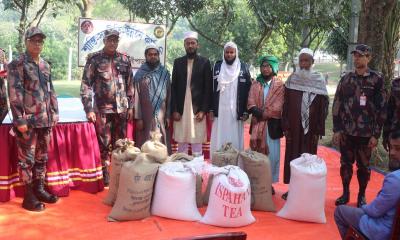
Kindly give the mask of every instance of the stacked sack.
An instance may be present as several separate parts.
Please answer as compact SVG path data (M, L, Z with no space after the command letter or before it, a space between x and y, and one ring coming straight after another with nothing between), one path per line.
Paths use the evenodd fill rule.
M191 221L198 221L201 217L196 204L196 171L186 163L178 161L173 162L168 162L161 165L159 169L155 186L151 212L154 215L178 220Z
M108 193L106 197L102 202L107 205L113 206L116 199L119 185L119 180L122 166L124 162L129 161L135 161L136 157L141 152L139 148L134 147L134 142L127 139L121 139L116 141L115 146L116 144L116 149L112 152L110 182L109 189Z
M233 147L231 143L225 143L219 150L215 151L212 155L211 164L218 167L223 167L229 165L237 166L238 164L238 159L239 151ZM203 200L204 204L208 204L210 193L211 188L213 180L213 176L211 173L208 177L208 179L206 191Z
M324 210L325 203L326 183L327 168L324 160L314 155L304 153L298 158L291 161L290 165L291 173L288 198L284 206L277 214L277 216L289 219L303 221L322 223L326 223L326 218Z
M116 200L114 205L108 218L109 221L115 221L138 220L150 216L151 201L153 193L153 188L159 166L166 161L168 156L167 147L163 144L160 141L162 135L157 132L152 132L150 140L144 143L141 149L142 153L138 154L135 161L124 162L121 171L119 182L120 182Z
M187 163L186 165L193 168L195 170L196 174L196 203L198 208L202 207L204 206L203 199L202 187L203 181L202 174L204 169L206 165L206 163L204 160L204 156L194 157L187 155L189 154L183 153L173 153L169 158L167 162L173 162L177 161L185 163Z
M253 223L255 219L252 214L250 208L251 200L251 193L250 182L245 172L236 166L229 165L224 167L212 170L214 175L210 196L209 203L205 214L201 220L202 223L223 227L241 227Z
M272 176L270 163L269 158L265 155L261 153L251 150L248 150L240 152L238 162L241 167L250 179L251 189L251 210L268 211L275 211L275 205L272 199L272 193L271 189L272 181Z

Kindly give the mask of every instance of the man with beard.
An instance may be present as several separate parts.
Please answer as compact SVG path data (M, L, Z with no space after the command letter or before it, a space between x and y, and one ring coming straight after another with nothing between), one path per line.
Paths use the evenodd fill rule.
M268 155L271 165L272 183L276 183L279 179L280 163L280 139L282 136L282 132L278 135L273 135L277 133L273 125L280 126L284 96L284 83L275 76L278 74L279 64L278 60L275 56L269 55L265 56L261 56L259 60L260 66L260 73L252 84L250 90L248 102L248 108L250 113L252 114L250 130L250 146L252 150ZM272 193L275 193L274 188L272 188Z
M171 92L171 109L173 113L173 117L174 123L173 127L174 131L173 136L174 140L178 142L178 152L188 153L188 145L191 144L193 156L197 156L202 155L202 143L206 141L207 136L206 131L206 119L205 114L209 111L210 97L212 90L211 65L208 59L197 54L197 50L199 46L198 41L198 34L195 32L186 32L184 38L184 45L186 52L186 56L175 59L173 68Z
M369 161L370 161L372 149L376 147L380 136L382 127L385 121L387 104L383 77L378 73L369 69L368 64L371 58L371 48L363 44L359 44L352 53L355 70L344 75L339 82L334 99L332 111L333 119L333 143L340 147L341 157L341 164L340 171L343 187L343 195L336 200L336 205L341 205L349 202L349 187L353 172L353 163L357 162L357 175L359 186L357 205L359 207L366 204L365 193L370 176Z
M238 49L236 44L232 42L225 43L223 54L223 60L217 61L214 66L213 71L213 88L212 107L210 111L210 118L213 122L212 128L210 153L212 153L221 148L221 146L229 142L232 143L232 146L240 151L244 148L244 122L248 119L249 115L247 108L248 96L251 85L251 76L247 65L240 61Z
M110 152L114 147L115 142L119 139L126 138L126 131L127 119L131 120L133 116L133 97L134 93L133 89L131 63L130 57L117 51L119 40L119 32L114 29L105 30L104 40L103 38L104 45L103 49L88 56L83 75L82 80L80 93L87 119L95 124L96 132L100 150L101 159L103 167L103 177L104 183L107 187L109 183L109 174L108 167L110 163ZM94 103L92 104L94 95Z
M366 236L369 239L374 240L389 239L393 227L394 219L396 215L396 209L399 205L400 201L400 129L397 128L396 130L392 131L389 137L389 170L393 172L386 175L384 179L382 188L375 199L369 204L362 205L360 208L353 207L345 205L341 205L336 208L334 214L334 218L342 239L344 239L347 231L350 226L356 229Z
M160 64L159 50L155 44L150 44L145 49L145 56L146 62L142 65L134 76L135 94L135 110L136 130L135 134L137 147L141 147L143 143L150 139L150 132L155 131L160 132L163 136L161 140L168 148L169 153L172 152L167 134L167 130L169 126L170 110L170 93L171 89L170 82L170 75L167 69Z
M299 157L303 153L317 154L317 146L319 138L325 134L325 122L328 112L329 100L324 78L321 73L315 72L311 69L314 62L313 55L313 51L307 48L303 48L299 54L299 69L289 76L285 84L285 89L283 110L282 117L282 126L286 139L286 143L284 169L284 184L290 184L290 162ZM281 196L286 200L288 192Z

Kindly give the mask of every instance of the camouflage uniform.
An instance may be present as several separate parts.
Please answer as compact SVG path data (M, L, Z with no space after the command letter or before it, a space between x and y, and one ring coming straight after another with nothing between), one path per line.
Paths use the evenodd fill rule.
M340 172L344 188L348 188L353 172L352 164L356 162L358 167L357 174L361 193L366 189L370 176L369 163L372 149L368 145L369 141L372 136L378 139L380 136L382 127L386 117L386 92L384 88L384 80L380 74L369 69L363 76L357 75L354 71L346 74L341 79L337 88L333 104L333 132L340 132L342 137L340 142L341 162Z
M50 65L41 58L38 66L27 52L21 55L19 59L11 62L8 66L8 86L9 100L13 118L14 130L16 134L16 140L18 148L18 154L21 177L25 183L31 183L34 179L44 180L46 169L46 162L48 161L47 150L51 135L51 129L58 121L58 104L51 78ZM17 127L26 124L29 130L23 134L17 130Z
M5 78L1 75L3 74L7 71L5 71L6 65L5 54L4 50L0 48L0 64L3 64L3 69L0 69L0 124L2 123L8 112L7 98L5 82Z
M129 56L116 52L113 57L108 56L102 50L92 54L88 57L84 70L80 92L83 105L86 113L92 112L96 112L96 119L95 126L104 170L109 163L109 155L116 140L126 137L127 110L133 108L133 87L131 65Z
M384 141L388 141L391 133L397 130L400 130L400 78L397 78L392 81L391 91L390 96L388 102L387 114L387 118L385 124L383 128L383 137Z

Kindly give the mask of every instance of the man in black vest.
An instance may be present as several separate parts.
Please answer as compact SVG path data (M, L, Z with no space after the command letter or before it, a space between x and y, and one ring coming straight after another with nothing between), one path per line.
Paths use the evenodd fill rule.
M173 126L174 130L173 137L178 144L178 152L183 152L188 153L188 145L191 144L192 148L192 156L202 155L202 143L206 141L206 119L205 115L209 110L212 88L211 68L210 61L206 58L198 55L197 50L199 46L198 41L198 34L195 32L186 32L184 38L184 45L186 52L185 56L175 59L173 67L171 94L171 100L174 124Z
M251 85L251 77L247 65L240 60L237 46L234 42L229 42L224 45L223 59L215 63L213 71L213 88L212 107L210 111L210 118L213 122L211 138L211 144L210 149L212 153L221 148L221 146L229 142L232 143L232 146L240 151L244 149L244 122L248 119L249 115L247 111L247 106L248 96Z

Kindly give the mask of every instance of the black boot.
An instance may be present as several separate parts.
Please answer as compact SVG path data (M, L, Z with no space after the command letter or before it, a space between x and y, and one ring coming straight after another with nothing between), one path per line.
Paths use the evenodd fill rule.
M362 168L360 167L357 171L357 176L359 184L359 191L357 201L357 207L360 208L361 206L366 204L366 200L365 193L369 180L370 176L370 170L367 168Z
M363 207L361 206L366 204L366 200L365 193L360 193L358 194L357 203L357 207L359 208Z
M337 206L346 204L349 202L350 196L349 187L353 173L353 167L351 163L346 162L342 162L342 159L341 162L340 173L342 182L343 190L343 194L337 200L336 198L335 205Z
M349 189L349 182L344 182L343 185L343 192L342 196L340 196L337 200L336 198L335 205L337 206L347 204L349 201L350 196Z
M27 210L32 211L42 211L45 209L45 205L37 199L38 198L34 195L32 187L32 186L31 182L30 184L25 184L25 190L24 199L22 203L22 207Z
M109 172L107 168L108 167L103 167L102 172L103 170L103 178L104 186L107 186L105 187L109 186L110 178Z
M46 191L44 185L44 179L35 179L34 182L34 193L37 198L41 201L47 203L55 203L58 201L58 197Z

